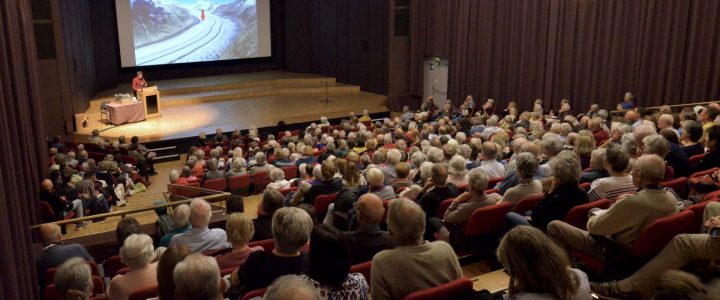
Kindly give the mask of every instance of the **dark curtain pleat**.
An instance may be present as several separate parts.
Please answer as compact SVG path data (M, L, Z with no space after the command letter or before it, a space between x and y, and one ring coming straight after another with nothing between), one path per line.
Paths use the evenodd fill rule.
M36 67L36 53L34 43L29 1L0 1L0 79L0 96L2 100L0 106L0 144L0 209L3 213L0 223L0 244L2 248L0 257L0 299L36 299L38 295L34 288L36 281L35 276L30 226L38 221L37 191L39 180L44 174L47 164L47 159L44 154L44 136L42 130L41 110Z
M673 0L419 0L412 1L411 38L411 93L422 94L424 58L435 56L447 58L450 64L448 97L458 103L467 94L473 94L477 99L494 98L503 104L509 100L517 100L522 108L529 108L534 98L544 98L547 107L557 107L562 98L570 99L578 112L586 109L593 102L612 109L626 91L635 91L641 106L654 106L668 103L691 102L717 98L720 87L720 60L715 53L720 53L720 25L717 21L720 13L720 1L710 0L679 1Z

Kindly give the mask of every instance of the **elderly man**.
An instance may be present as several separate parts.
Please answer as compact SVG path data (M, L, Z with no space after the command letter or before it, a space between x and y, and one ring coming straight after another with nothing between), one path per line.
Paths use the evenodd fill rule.
M382 251L373 257L372 264L371 284L372 288L371 295L373 300L394 299L400 299L415 291L437 286L461 278L462 274L458 259L450 245L442 241L428 242L423 239L426 219L421 207L411 201L403 199L390 201L387 219L389 231L398 248Z
M71 211L75 212L76 217L82 218L84 211L82 201L79 199L72 199L68 200L53 191L53 184L50 179L46 179L41 182L40 200L49 204L55 214L56 218L55 220L43 220L49 222L60 220L68 213ZM77 224L77 229L83 228L87 226L86 221L81 223Z
M479 168L484 171L486 175L490 178L497 178L505 176L505 170L503 165L497 161L497 156L498 148L496 144L492 142L486 142L481 145L480 161L481 160Z
M451 183L447 183L448 173L448 168L446 164L442 163L437 163L432 166L431 173L431 177L425 184L422 189L422 193L419 197L418 203L422 208L426 215L429 217L435 216L438 207L441 202L447 199L457 197L458 193L457 187Z
M268 172L274 167L271 165L266 163L266 155L264 152L260 151L255 154L255 164L249 168L249 173L252 175L261 171Z
M597 117L590 120L588 124L588 129L593 132L593 137L595 141L596 147L598 147L606 142L610 137L609 133L605 129L604 131L603 125L604 121L601 118Z
M658 117L657 126L659 131L664 129L668 129L674 132L678 137L679 139L680 135L678 131L674 126L674 117L670 114L663 114Z
M385 185L385 180L383 172L379 169L375 167L371 167L367 172L367 180L370 193L377 195L382 200L388 200L396 198L396 196L393 187L389 185Z
M397 176L395 167L397 163L401 160L402 154L399 149L391 149L387 151L386 160L386 164L380 165L380 169L383 171L385 179L388 181L394 180ZM380 152L375 152L378 153Z
M300 274L306 271L308 263L308 254L301 252L302 247L308 243L313 226L313 222L309 214L304 210L293 207L286 207L279 209L272 217L272 228L275 247L273 251L254 251L247 259L244 266L237 271L233 272L231 279L233 286L242 285L242 293L269 286L278 277L289 274Z
M42 250L35 258L35 263L37 270L37 274L40 286L44 288L45 286L44 280L46 271L51 268L55 268L73 257L79 257L85 260L93 260L84 247L79 244L68 244L66 245L62 243L62 236L61 229L58 225L49 223L41 226L39 230L41 240L44 246Z
M720 231L720 203L712 202L706 206L703 217L704 233L696 234L681 234L674 237L659 254L631 276L622 280L603 283L591 283L592 290L601 295L616 298L633 298L631 293L646 293L651 291L654 279L665 270L678 269L693 261L703 261L708 262L716 260L720 255L720 237L711 234Z
M506 175L504 179L494 187L499 189L501 195L503 195L511 188L515 186L519 183L520 178L518 177L517 170L510 170ZM531 154L537 158L539 158L541 150L537 144L532 142L526 142L520 146L520 153L527 152ZM533 179L537 179L539 180L545 178L537 170L533 175Z
M391 238L390 234L386 231L381 230L379 225L385 212L382 200L376 194L364 194L356 203L356 218L359 225L356 230L343 233L348 243L351 250L352 258L352 264L359 264L371 260L374 255L383 250L389 249L394 247L394 243Z
M267 288L267 292L263 295L262 299L267 300L316 300L327 299L322 297L312 284L307 278L297 275L283 275L276 280Z
M225 248L231 246L227 242L225 230L218 228L210 229L208 228L212 215L210 204L202 199L194 199L190 204L190 223L193 227L187 232L173 236L170 242L170 246L182 245L186 245L194 252L200 252L213 249Z
M569 250L579 250L598 259L604 259L602 249L590 235L599 235L608 237L623 247L630 248L636 240L644 228L656 219L677 213L677 200L673 194L662 189L660 183L664 176L664 162L662 158L656 155L643 155L636 160L632 175L633 182L641 191L634 195L623 195L606 211L591 217L587 224L587 231L577 228L562 221L554 221L549 224L547 232L549 236L553 238Z
M643 124L633 128L633 132L636 144L637 144L637 154L643 154L643 141L646 137L657 134L656 129L652 126L648 124Z
M689 177L691 174L691 168L688 168L689 164L689 159L686 153L676 144L670 143L664 136L657 134L646 137L643 140L643 154L655 154L663 158L667 163L667 165L673 168L675 177Z
M191 254L182 261L177 264L173 272L173 280L176 287L175 294L178 299L185 300L199 299L216 300L220 300L224 299L221 284L220 271L217 262L211 257L204 256L200 254Z

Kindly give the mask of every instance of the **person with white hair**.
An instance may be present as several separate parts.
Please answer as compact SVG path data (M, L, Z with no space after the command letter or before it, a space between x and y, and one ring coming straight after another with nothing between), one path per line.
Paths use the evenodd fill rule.
M367 169L367 179L369 190L368 192L376 195L382 199L380 200L388 200L396 198L394 190L391 185L385 185L385 180L383 171L375 167Z
M291 274L300 274L307 271L308 261L308 255L300 250L308 243L313 227L313 221L309 214L304 210L294 207L283 207L275 212L272 218L272 230L275 247L273 251L255 251L247 259L244 266L230 276L233 287L242 284L241 293L246 293L253 290L266 287L280 276Z
M239 213L232 213L228 218L226 224L226 231L229 243L232 244L232 248L231 252L215 257L220 269L224 269L242 266L251 253L264 250L259 246L249 247L248 244L254 234L255 229L252 221L245 214Z
M605 168L610 176L598 179L592 182L588 195L589 201L595 201L604 198L608 199L612 203L621 195L627 193L634 193L636 190L632 176L627 173L629 164L629 154L623 150L622 146L615 144L611 144L606 148L604 158Z
M542 139L541 143L542 147L542 152L545 157L546 163L540 165L539 172L541 177L545 178L553 175L553 169L550 164L551 159L562 151L564 146L561 140L556 136L552 134L546 134Z
M528 152L521 152L516 155L516 165L515 170L518 181L517 185L507 190L503 195L502 202L508 202L514 205L522 199L531 195L542 193L542 183L538 180L534 179L535 174L538 172L539 166L539 161L534 155Z
M687 167L689 164L689 158L679 145L670 142L663 136L659 134L646 137L643 141L643 154L655 154L663 157L666 162L666 165L673 168L675 178L684 177L689 177L692 173L692 169Z
M583 171L579 183L590 183L598 179L607 177L610 175L605 168L605 154L606 148L598 148L592 151L590 159L589 171ZM619 145L615 143L608 143L608 148L610 144Z
M396 164L400 161L402 157L402 153L397 149L391 149L387 151L386 159L386 163L379 166L383 173L386 180L390 181L394 180L397 176L396 171ZM380 153L379 151L375 153Z
M263 295L262 299L267 300L319 300L323 299L308 279L299 275L284 275L275 280L267 289L266 293Z
M245 168L246 163L244 158L240 157L233 157L232 162L232 167L228 170L225 173L225 178L228 179L232 177L243 175L248 173L247 172Z
M283 170L278 168L275 168L270 171L269 177L271 181L271 183L267 185L267 189L281 190L284 189L291 187L291 182L285 179L285 174Z
M204 299L209 300L223 300L223 294L220 275L220 270L216 261L211 257L195 253L186 257L180 262L176 266L173 272L173 280L176 286L175 295L177 299L182 300Z
M170 246L182 244L187 246L194 252L201 252L207 250L225 248L230 246L227 240L225 230L218 228L209 229L208 227L212 216L211 206L204 199L193 199L190 203L190 223L193 227L187 232L173 236L170 242Z
M491 178L497 178L505 176L505 168L501 163L497 161L498 148L496 144L492 142L486 142L481 145L480 161L481 160L479 168L483 170Z
M459 155L454 155L450 160L448 165L449 167L449 174L447 182L451 183L457 186L464 186L468 184L468 176L466 166L466 162L465 158Z
M266 163L266 155L264 152L260 151L255 154L255 163L254 165L250 167L249 172L252 176L256 173L261 171L268 172L274 168L271 164Z
M156 256L152 238L145 234L132 234L126 238L120 251L120 256L121 260L130 270L125 274L116 275L110 282L106 293L109 299L113 300L122 299L127 299L134 291L157 285L157 262L153 262Z
M206 180L211 179L224 178L224 174L222 170L219 170L219 163L217 158L212 158L208 161L207 165L208 169L205 173L205 177L204 177Z
M679 138L680 136L679 131L675 128L674 127L674 117L670 114L663 114L658 117L657 124L658 131L665 129L668 129L674 132L678 137Z
M93 291L93 285L91 269L87 262L81 258L75 257L65 262L58 267L53 279L60 299L67 300L85 300L89 299Z
M486 140L489 140L492 135L493 135L500 130L502 129L497 126L497 120L495 117L491 117L486 121L486 125L484 129L481 133L482 137Z
M387 217L388 228L398 248L381 251L373 257L371 269L373 270L371 277L371 297L376 300L395 299L400 299L413 292L424 289L438 286L462 277L462 272L458 259L450 245L442 241L429 242L423 239L426 223L426 218L422 208L412 201L404 199L399 199L390 201ZM408 276L408 274L422 274L422 276Z
M59 225L52 223L47 223L40 226L39 233L41 241L44 246L39 254L35 258L35 264L37 271L37 277L41 287L45 287L45 274L47 270L58 266L74 257L78 257L84 260L93 260L85 248L79 244L64 244L62 241L62 233Z
M173 236L184 233L190 230L191 227L190 222L190 206L186 204L181 204L173 209L172 213L171 218L173 225L173 230L170 232L162 236L158 244L161 247L168 247Z
M633 128L633 133L636 144L639 148L635 151L639 154L642 154L643 150L643 141L646 137L657 134L656 129L652 126L647 124L643 124L637 126Z

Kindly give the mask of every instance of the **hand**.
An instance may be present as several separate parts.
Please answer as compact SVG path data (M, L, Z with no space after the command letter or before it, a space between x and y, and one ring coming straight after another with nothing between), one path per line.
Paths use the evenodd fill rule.
M713 228L720 227L720 216L716 217L713 217L707 220L704 225L705 230L709 231Z
M434 187L434 183L432 179L433 178L429 178L425 183L423 187L423 193L432 187Z
M459 204L462 203L467 202L470 198L471 200L472 194L469 192L464 192L464 193L460 195L452 201Z

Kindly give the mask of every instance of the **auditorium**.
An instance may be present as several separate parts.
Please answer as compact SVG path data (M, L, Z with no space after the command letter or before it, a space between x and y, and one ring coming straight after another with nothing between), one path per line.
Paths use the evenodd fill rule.
M7 143L0 146L0 299L83 300L251 300L387 300L720 299L720 22L719 0L9 0L0 2L0 134Z

